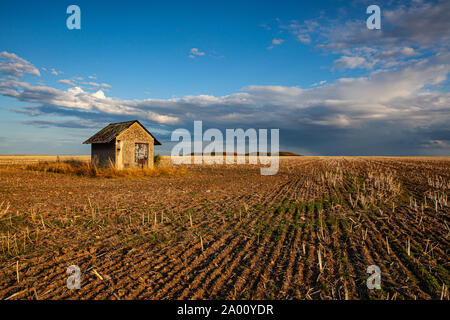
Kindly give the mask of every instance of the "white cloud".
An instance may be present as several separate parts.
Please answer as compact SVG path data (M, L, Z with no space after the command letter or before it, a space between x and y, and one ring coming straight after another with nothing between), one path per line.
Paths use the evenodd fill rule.
M62 79L60 80L59 81L59 82L67 85L73 86L77 85L70 80L68 79Z
M94 87L99 87L100 85L100 84L93 82L81 82L81 84L88 85Z
M194 58L197 56L203 56L206 54L203 52L199 51L199 49L197 48L192 48L190 49L190 53L189 57L193 59Z
M375 71L369 77L355 78L344 78L334 83L310 89L304 89L296 87L272 86L249 86L241 92L219 97L209 95L187 96L181 98L165 99L125 100L106 97L102 90L91 94L78 87L70 88L66 92L47 87L33 87L25 84L22 90L17 90L17 98L22 101L49 104L64 107L98 111L113 114L129 114L140 115L161 123L174 123L202 119L219 125L219 118L225 119L229 113L246 115L245 119L258 123L265 122L265 117L274 125L295 127L303 121L294 116L301 110L308 110L312 112L309 116L309 123L333 125L327 118L339 114L339 125L360 122L370 118L388 118L394 115L403 115L407 121L414 110L408 109L404 103L413 101L422 112L428 108L420 102L426 93L418 94L424 87L441 83L445 80L450 67L446 62L450 55L445 55L423 60L419 63L396 70ZM447 103L447 96L440 93L440 98ZM316 110L326 110L328 114L319 114ZM427 119L432 119L431 115Z
M282 39L277 39L275 38L272 40L272 44L275 45L279 45L283 43L285 41Z
M307 35L303 34L299 34L298 36L297 34L297 39L301 42L305 44L310 44L311 42L311 38Z
M327 80L322 80L318 82L312 84L311 86L315 87L316 86L321 86L327 83Z
M273 49L275 47L273 46L280 45L285 41L282 39L280 39L274 38L271 43L272 43L272 45L266 48L269 50Z
M335 61L334 63L336 67L341 68L348 68L352 69L357 68L365 68L369 66L365 58L361 57L342 56L342 57Z
M106 99L106 98L103 91L101 90L99 90L93 94L92 93L92 97L99 99Z
M302 24L301 24L297 21L293 20L295 21L292 21L288 24L280 24L279 28L285 30L287 30L295 36L297 40L304 44L310 44L312 40L311 38L311 34L316 31L319 25L317 21L311 20L307 20ZM281 23L280 19L278 22Z

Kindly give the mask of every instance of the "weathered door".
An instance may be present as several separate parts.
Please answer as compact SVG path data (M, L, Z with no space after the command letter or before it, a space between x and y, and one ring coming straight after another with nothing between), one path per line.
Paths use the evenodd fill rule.
M138 167L143 168L147 167L148 157L148 144L140 143L136 143L135 146L135 165Z

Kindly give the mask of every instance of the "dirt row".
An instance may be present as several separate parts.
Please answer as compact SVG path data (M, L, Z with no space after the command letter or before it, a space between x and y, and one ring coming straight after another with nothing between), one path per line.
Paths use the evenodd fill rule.
M35 173L12 168L0 169L0 298L21 299L402 299L449 299L447 288L450 282L448 253L450 228L447 184L450 178L449 159L322 158L295 158L282 161L279 173L274 176L260 176L257 166L191 166L184 176L164 176L147 179L94 179L47 173ZM66 285L69 265L78 265L82 273L81 290L69 290ZM366 286L370 274L366 272L371 264L381 269L381 290L371 290Z

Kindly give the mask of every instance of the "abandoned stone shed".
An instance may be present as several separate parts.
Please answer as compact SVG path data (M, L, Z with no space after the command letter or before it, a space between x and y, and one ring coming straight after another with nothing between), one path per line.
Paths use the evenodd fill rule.
M116 168L121 169L131 167L149 168L153 167L154 145L162 145L138 120L110 124L82 143L85 144L91 144L91 160L100 164L107 164L111 161Z

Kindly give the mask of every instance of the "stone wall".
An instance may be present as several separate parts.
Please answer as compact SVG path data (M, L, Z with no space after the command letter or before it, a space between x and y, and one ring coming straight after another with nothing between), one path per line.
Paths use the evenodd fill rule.
M148 156L147 167L153 167L154 145L154 140L138 123L134 123L134 124L117 136L115 144L117 152L116 155L116 167L120 169L135 166L135 143L143 143L148 144Z
M110 143L95 143L91 144L91 157L92 161L93 161L100 165L108 165L110 160L111 160L114 165L116 159L115 156L115 143L114 141Z

